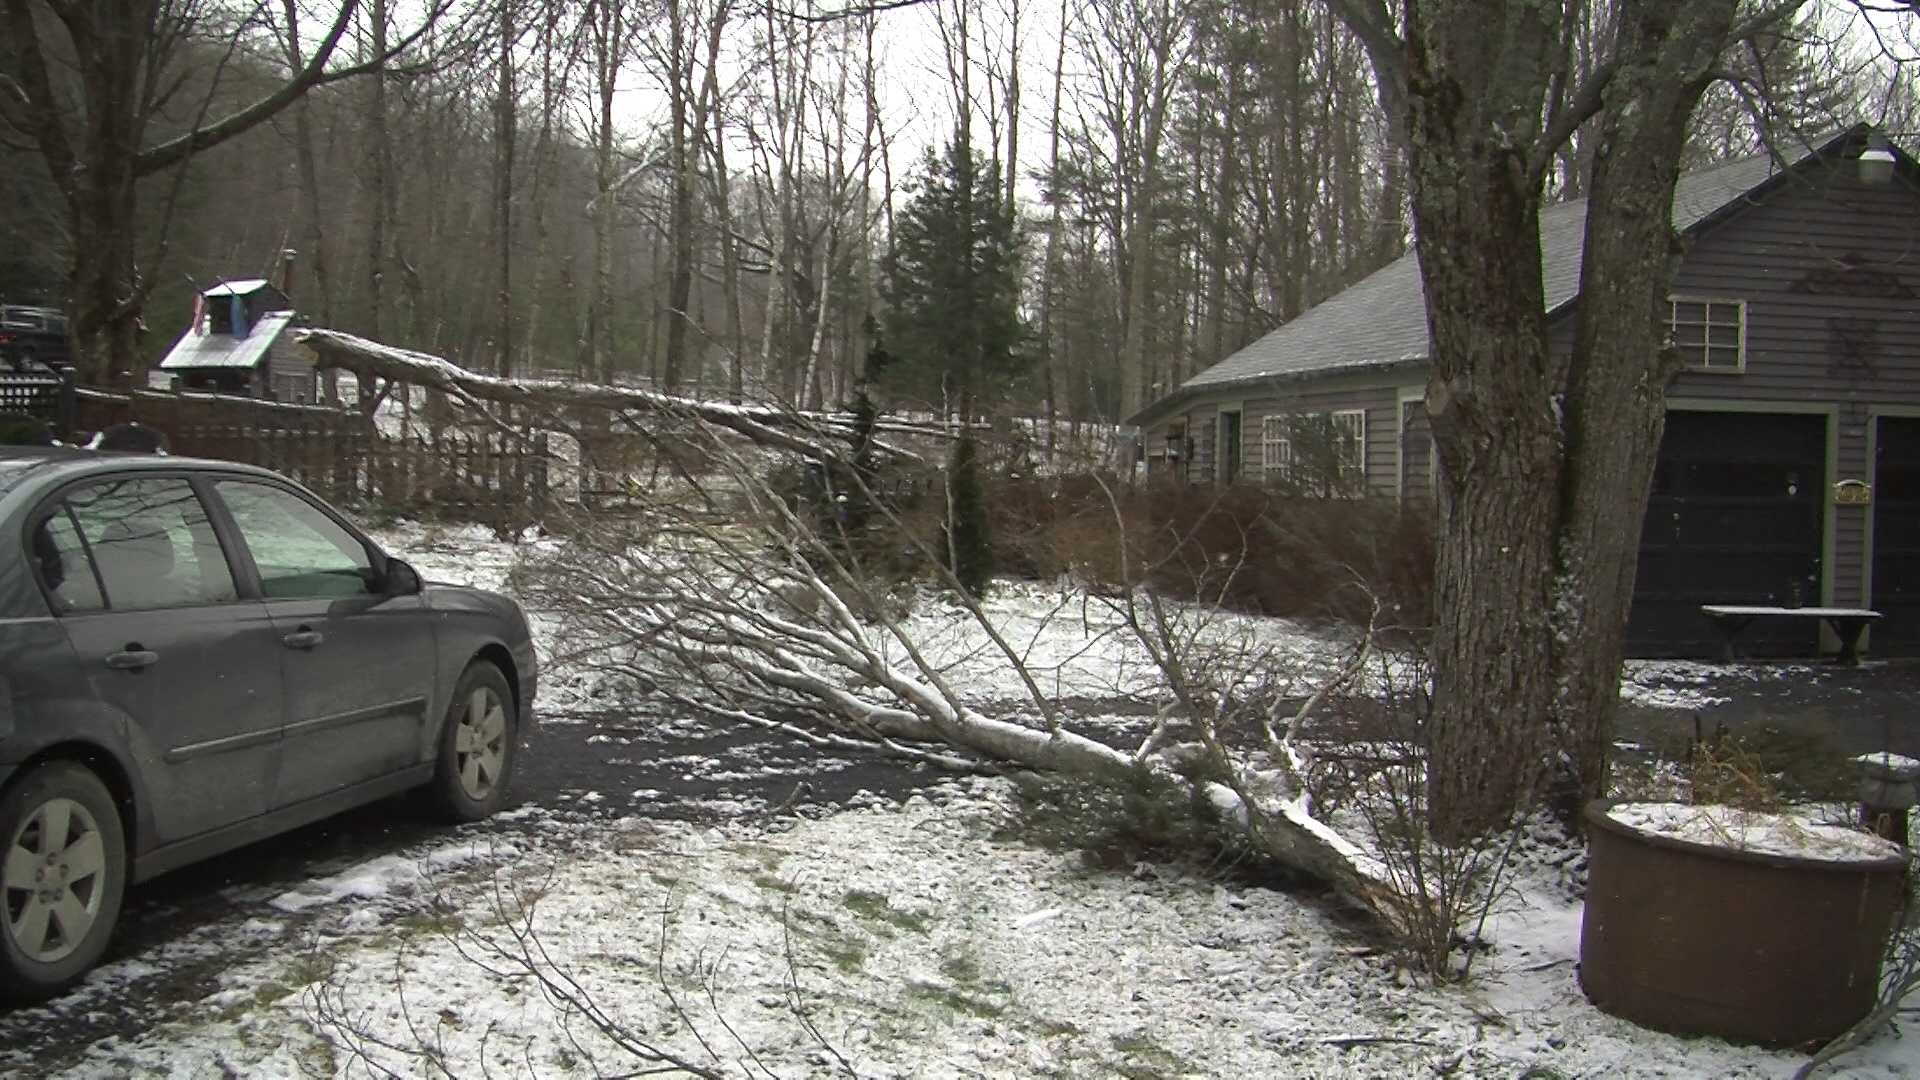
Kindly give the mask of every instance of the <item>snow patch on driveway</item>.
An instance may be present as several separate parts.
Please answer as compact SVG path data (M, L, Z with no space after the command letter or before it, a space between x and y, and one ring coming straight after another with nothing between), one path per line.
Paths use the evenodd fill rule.
M422 854L380 856L333 875L309 881L272 899L271 906L280 911L295 914L349 899L376 900L429 887L447 870L481 861L496 861L512 858L520 853L511 844L467 842L444 845Z

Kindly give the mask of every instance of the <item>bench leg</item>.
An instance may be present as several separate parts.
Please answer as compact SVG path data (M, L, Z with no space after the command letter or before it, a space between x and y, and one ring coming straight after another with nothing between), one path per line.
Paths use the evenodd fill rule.
M1722 659L1724 663L1731 664L1737 662L1738 658L1736 643L1739 636L1751 620L1744 618L1721 617L1715 620L1715 624L1722 634Z
M1836 660L1837 664L1843 666L1859 666L1859 642L1867 624L1867 620L1853 619L1836 619L1831 620L1840 642L1840 650Z

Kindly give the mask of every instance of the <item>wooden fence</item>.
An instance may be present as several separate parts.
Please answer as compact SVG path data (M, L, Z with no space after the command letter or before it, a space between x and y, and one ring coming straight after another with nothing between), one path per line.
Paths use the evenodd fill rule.
M333 501L354 505L375 505L397 512L460 518L507 529L538 521L550 510L555 493L548 477L553 459L545 433L445 427L402 435L383 431L357 411L206 394L151 392L118 393L82 388L76 392L72 437L79 439L119 423L136 422L164 434L170 453L238 462L266 467L295 479Z

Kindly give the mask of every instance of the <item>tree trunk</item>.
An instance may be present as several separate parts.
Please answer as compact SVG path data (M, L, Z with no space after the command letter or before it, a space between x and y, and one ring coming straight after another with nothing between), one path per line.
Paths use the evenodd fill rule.
M72 319L70 327L81 381L105 385L128 385L140 365L138 334L142 304L149 286L138 268L136 246L140 223L137 216L136 163L144 128L138 109L142 37L114 26L76 20L70 23L89 100L78 147L61 146L79 154L63 171L60 162L49 156L49 165L66 198L72 229L72 260L68 283ZM18 33L34 16L24 4L9 4L13 27L26 49L36 48L33 38ZM48 125L62 122L59 117L46 117Z
M1664 342L1668 295L1677 251L1670 224L1672 197L1689 122L1732 22L1737 0L1700 0L1686 5L1630 0L1620 6L1618 90L1633 95L1633 108L1612 108L1601 115L1591 182L1578 323L1565 401L1567 461L1559 511L1554 683L1560 692L1551 712L1556 743L1573 763L1560 790L1570 811L1602 793L1617 704L1624 636L1634 585L1641 530L1666 413L1665 392L1678 363Z
M325 254L325 222L318 167L314 146L313 125L309 103L304 99L293 106L294 138L302 221L301 243L305 249L298 257L310 268L311 282L304 290L307 298L291 297L297 309L325 324L333 321L328 266ZM290 67L296 71L304 65L298 18L298 5L292 0L284 0L283 13L286 20L287 54ZM327 378L325 400L336 401L332 377L330 373Z
M499 48L495 110L494 210L496 293L495 363L497 372L503 376L511 373L514 339L512 285L512 188L516 131L516 95L513 48L517 35L513 20L514 5L501 4L498 24Z
M670 121L669 142L671 180L669 285L666 344L662 383L667 393L675 393L680 383L685 360L694 255L694 169L689 137L690 85L691 75L685 29L686 14L681 0L670 0L668 7L669 28L668 89Z
M145 290L136 265L134 236L138 227L132 170L117 168L76 180L69 198L79 208L74 215L73 261L68 283L73 315L71 333L78 348L78 370L80 381L100 385L128 386L138 365L139 300Z
M1553 697L1549 610L1561 455L1556 399L1561 386L1546 337L1538 223L1541 184L1529 168L1546 82L1547 46L1558 38L1551 16L1516 3L1483 12L1479 0L1424 3L1409 11L1412 189L1433 356L1426 403L1441 464L1435 583L1434 693L1429 790L1432 831L1443 841L1461 840L1499 828L1530 795ZM1485 33L1487 24L1507 28L1503 36Z
M378 64L369 81L369 123L366 135L372 144L367 156L367 210L368 232L366 244L367 334L375 340L386 340L389 329L383 317L387 306L387 279L388 227L394 216L392 140L383 58L386 52L389 17L386 0L373 0L371 15L374 58ZM364 376L358 379L356 400L360 409L369 416L377 406L378 392L372 376Z
M624 53L625 30L622 5L616 0L603 0L595 16L595 71L598 111L594 142L595 184L592 294L589 309L589 376L610 384L614 378L611 327L611 302L613 263L613 236L617 218L616 213L613 111L618 75Z
M1442 468L1435 600L1437 613L1429 804L1435 837L1453 842L1500 827L1536 793L1549 745L1567 765L1569 802L1600 791L1639 533L1663 421L1671 358L1662 356L1660 308L1671 278L1671 199L1688 122L1730 25L1736 0L1675 6L1656 0L1627 0L1602 103L1574 353L1570 362L1547 349L1538 239L1540 188L1557 152L1541 121L1564 49L1560 13L1519 2L1492 11L1484 0L1411 4L1407 46L1412 192L1434 352L1427 404Z

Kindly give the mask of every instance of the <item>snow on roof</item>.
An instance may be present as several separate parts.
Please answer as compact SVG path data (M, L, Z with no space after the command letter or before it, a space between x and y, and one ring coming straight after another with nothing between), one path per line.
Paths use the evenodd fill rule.
M244 338L222 333L194 334L190 328L173 347L159 365L162 370L200 369L209 368L249 369L259 365L273 342L291 322L294 316L293 311L279 311L263 315Z
M269 286L269 282L264 279L243 279L234 281L223 282L204 290L203 295L209 297L215 297L239 295L247 295Z

